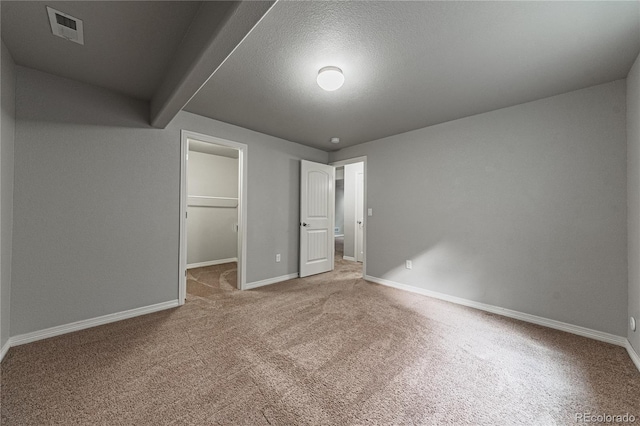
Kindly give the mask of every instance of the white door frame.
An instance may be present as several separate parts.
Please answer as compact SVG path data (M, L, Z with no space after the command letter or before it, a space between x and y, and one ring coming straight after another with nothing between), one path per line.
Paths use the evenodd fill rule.
M356 198L355 202L356 210L356 215L354 219L355 238L354 245L354 257L356 261L363 262L364 248L364 218L365 214L364 193L364 169L362 173L356 173L356 178L355 182L356 188L355 192ZM362 176L362 186L360 186L359 177ZM362 240L358 239L361 234ZM359 221L361 216L362 222ZM359 207L361 211L357 211ZM362 256L359 254L362 253Z
M242 291L246 286L247 216L247 170L248 164L247 145L241 143L181 129L181 141L180 193L180 236L179 259L179 281L178 298L181 305L185 303L186 291L187 254L186 229L187 199L187 170L188 140L191 139L237 149L239 153L238 164L239 175L238 202L238 229L237 242L238 246L237 279L237 287Z
M335 167L346 166L344 165L358 163L363 162L363 177L364 207L365 211L363 217L364 226L363 245L364 250L363 259L363 277L366 276L367 272L366 266L367 262L367 218L368 214L367 191L367 156L360 156L362 157L357 157L333 162L329 164Z

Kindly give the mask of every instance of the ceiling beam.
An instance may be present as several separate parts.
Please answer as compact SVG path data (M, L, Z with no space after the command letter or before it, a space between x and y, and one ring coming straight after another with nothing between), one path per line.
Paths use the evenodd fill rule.
M166 75L151 101L151 126L164 129L169 123L209 79L235 49L274 5L276 1L251 1L229 2L204 1L202 6L174 57Z

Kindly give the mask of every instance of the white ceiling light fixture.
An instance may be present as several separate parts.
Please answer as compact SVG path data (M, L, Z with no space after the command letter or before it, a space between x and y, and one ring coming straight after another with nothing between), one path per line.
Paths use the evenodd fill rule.
M341 69L337 67L333 66L328 66L320 69L318 73L317 80L318 85L323 89L327 91L334 91L338 89L343 85L344 81L344 76Z
M338 144L340 141L341 140L337 137L332 137L330 140L330 142L334 144Z

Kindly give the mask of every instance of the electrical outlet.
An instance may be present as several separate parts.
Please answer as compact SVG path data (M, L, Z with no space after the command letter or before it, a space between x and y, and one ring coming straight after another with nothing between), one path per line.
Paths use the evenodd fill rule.
M412 261L410 260L406 260L405 265L406 269L412 269Z
M276 254L276 262L280 262L281 260L281 256L280 254Z

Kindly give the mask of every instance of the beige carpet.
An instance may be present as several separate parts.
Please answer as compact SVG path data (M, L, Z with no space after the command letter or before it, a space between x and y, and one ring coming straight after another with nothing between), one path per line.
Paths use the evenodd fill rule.
M524 424L528 425L575 424L575 413L640 415L640 376L623 348L365 282L361 278L359 265L337 259L335 272L287 282L245 292L234 290L235 273L233 264L193 270L189 277L189 297L183 307L82 331L11 349L2 365L2 425L242 425L341 425Z
M335 253L336 259L341 259L344 253L344 237L342 236L340 237L335 237Z

